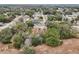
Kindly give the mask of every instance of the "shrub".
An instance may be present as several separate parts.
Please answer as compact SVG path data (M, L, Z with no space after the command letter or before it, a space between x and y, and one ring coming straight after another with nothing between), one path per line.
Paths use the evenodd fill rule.
M48 16L48 20L51 21L55 20L54 17L55 16Z
M34 11L30 10L28 11L26 11L25 14L30 16L31 18L34 13Z
M31 21L26 21L26 23L28 26L29 27L33 27L34 25L32 21L30 20Z
M39 45L43 43L43 38L39 37L33 37L32 40L32 45L35 46Z
M62 41L53 37L48 37L50 38L46 38L46 44L50 46L54 46L54 47L62 44Z
M6 20L5 15L0 15L0 22L6 22Z
M24 24L26 23L20 22L16 24L17 25L13 27L12 30L14 34L19 32L23 32L27 31L27 25Z
M45 23L48 28L54 27L53 26L53 25L52 21L50 21L52 22L48 21Z
M71 30L72 30L70 25L66 24L60 24L60 37L61 39L65 39L72 38L74 34Z
M53 36L51 37L60 38L59 30L56 28L48 28L47 32L45 34L46 39L47 38Z
M28 54L35 54L35 50L31 47L24 47L23 52L21 53Z
M0 15L0 22L2 22L7 23L13 21L11 20L15 18L16 17L9 16L8 18L4 15Z
M10 41L12 37L13 34L12 33L11 29L7 28L3 30L0 32L0 41L3 43L10 43Z
M60 36L60 39L65 39L70 38L74 36L74 33L72 32L71 25L66 23L67 22L61 22L57 23L59 22L56 22L52 23L52 25L49 25L48 28L56 28L56 30L53 29L49 31L51 31L53 30L53 32L52 33L57 30Z
M20 34L16 34L12 37L11 41L12 39L11 43L12 42L13 47L18 48L18 49L22 47L21 46L23 43L23 39L21 35Z
M70 31L62 28L60 32L61 39L66 39L71 37L71 35Z
M53 46L57 46L63 43L62 42L60 39L60 37L59 30L56 28L48 28L48 31L44 34L43 38L45 39L45 43L48 45Z
M51 22L49 21L48 20L46 24L48 28L53 28L51 27L58 28L59 27L59 23L55 21L52 22L51 20Z

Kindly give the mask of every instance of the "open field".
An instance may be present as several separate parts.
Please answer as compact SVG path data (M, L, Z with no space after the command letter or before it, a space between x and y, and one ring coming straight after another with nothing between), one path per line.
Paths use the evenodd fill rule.
M61 54L65 54L63 53L70 54L74 54L79 53L79 39L71 38L73 39L69 39L63 40L63 44L61 46L55 47L51 47L44 44L40 45L36 47L35 46L35 50L38 52L36 53L43 53L41 54L45 53L49 54L53 53L54 55L54 53Z
M39 45L35 47L34 48L36 52L36 54L65 54L63 53L68 54L75 54L79 53L79 39L73 38L71 39L69 39L63 40L63 44L61 46L55 47L51 47L45 44ZM0 54L17 54L21 52L22 51L14 48L8 48L8 45L7 45L0 43Z

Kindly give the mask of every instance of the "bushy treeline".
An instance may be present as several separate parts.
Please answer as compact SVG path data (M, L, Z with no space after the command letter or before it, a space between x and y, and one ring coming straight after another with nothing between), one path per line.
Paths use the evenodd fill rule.
M26 46L26 48L24 48L24 51L27 53L34 53L34 49L33 52L31 47L31 49L24 44L25 40L31 35L30 39L31 38L32 39L31 42L31 46L37 46L43 44L47 44L47 45L55 47L61 45L63 43L63 39L66 39L74 37L74 33L73 33L70 25L66 23L60 22L62 23L56 23L58 22L51 23L52 25L53 26L49 25L48 26L49 22L47 25L47 31L44 33L38 36L36 35L32 35L32 31L31 31L33 27L33 24L31 21L24 23L21 22L16 24L17 25L12 28L7 28L1 31L0 34L0 42L1 42L5 44L10 44L8 43L12 44L12 46L18 49L22 48Z

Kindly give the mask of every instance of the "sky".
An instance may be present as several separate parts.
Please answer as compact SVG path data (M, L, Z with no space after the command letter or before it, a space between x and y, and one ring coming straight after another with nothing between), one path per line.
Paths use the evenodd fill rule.
M79 0L0 0L0 4L79 4Z

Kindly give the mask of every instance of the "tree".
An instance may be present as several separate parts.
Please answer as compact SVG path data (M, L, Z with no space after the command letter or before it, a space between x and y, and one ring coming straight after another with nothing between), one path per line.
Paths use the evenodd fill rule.
M0 15L0 22L6 22L6 20L5 15Z
M50 38L46 38L46 44L50 46L54 46L54 47L58 46L62 44L62 41L53 37L48 37Z
M32 45L35 46L39 45L43 43L43 38L39 36L40 37L32 37Z
M32 21L30 20L28 21L26 21L26 23L28 26L29 27L33 27L34 25Z
M17 23L16 24L13 28L12 27L13 33L23 32L27 31L27 25L25 23L21 22Z
M50 46L57 46L62 44L62 40L61 42L60 37L59 30L56 28L49 28L45 34L44 34L43 38L45 39L45 43Z
M65 39L72 38L74 34L71 30L72 30L70 25L66 24L60 24L60 28L59 26L60 30L60 37L61 39Z
M21 34L18 33L14 35L11 40L13 47L17 48L17 49L21 48L22 43L23 45L24 40L21 35Z
M25 15L29 15L31 18L34 13L34 11L30 10L28 11L27 12L26 10Z
M11 30L12 29L7 28L3 30L0 32L0 41L3 43L10 43L11 41L11 37L12 39L13 34Z
M53 16L48 16L48 20L51 21L55 20L55 17Z

